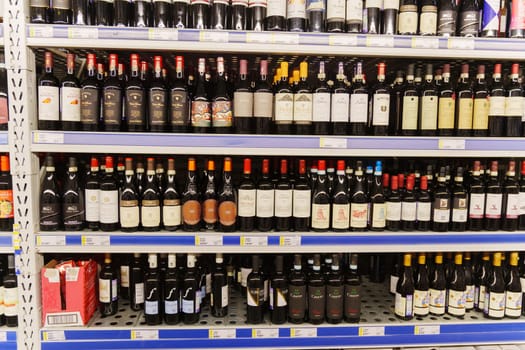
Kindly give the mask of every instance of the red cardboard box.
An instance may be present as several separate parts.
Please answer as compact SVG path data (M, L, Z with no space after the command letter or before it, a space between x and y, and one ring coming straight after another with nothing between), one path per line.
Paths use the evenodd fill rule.
M86 325L98 307L98 300L96 291L97 273L97 264L94 260L78 262L75 267L65 267L65 278L61 280L59 267L57 268L58 262L53 260L41 269L42 301L42 322L44 326L61 326Z

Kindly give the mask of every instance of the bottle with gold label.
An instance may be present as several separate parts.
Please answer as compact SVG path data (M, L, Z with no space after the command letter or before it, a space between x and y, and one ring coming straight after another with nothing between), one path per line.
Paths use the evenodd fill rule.
M470 136L472 133L473 107L473 92L469 75L469 64L462 64L461 73L457 87L456 119L456 136Z
M473 123L472 121L473 136L484 137L488 135L490 98L486 79L485 78L485 65L479 65L478 68L473 90L474 90Z
M439 95L438 124L438 134L441 136L454 136L454 121L456 98L455 90L453 88L451 84L450 77L450 64L445 64L443 67L442 77L443 81L440 88Z
M518 318L521 316L522 304L522 286L520 282L520 278L519 274L518 263L519 257L517 252L512 252L510 255L510 260L509 264L510 270L505 290L505 316L511 318Z

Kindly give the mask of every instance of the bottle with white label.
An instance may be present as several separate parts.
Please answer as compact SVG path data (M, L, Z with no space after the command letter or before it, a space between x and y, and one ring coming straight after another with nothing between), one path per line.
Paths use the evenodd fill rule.
M501 253L497 252L493 256L492 272L487 281L485 294L484 313L485 317L493 319L502 319L505 315L505 295L506 287L501 262Z
M331 101L331 106L330 115L332 127L332 134L337 135L348 135L348 131L350 107L350 95L345 82L346 78L343 62L338 62L338 71L332 92Z
M385 195L383 186L382 181L382 161L377 161L375 166L373 179L371 185L369 192L370 202L370 216L369 229L372 231L383 231L386 226L386 212Z
M490 175L486 187L486 194L485 217L485 229L491 231L496 231L500 229L501 225L502 205L503 199L501 183L499 182L498 171L498 161L492 161L490 168Z
M399 179L397 175L391 176L391 185L389 193L385 203L386 205L386 226L387 230L392 231L396 231L400 230L401 226L401 212L402 208L401 197L399 190Z
M516 63L511 65L510 84L508 85L505 109L505 117L506 123L505 136L510 137L522 137L522 123L521 123L523 111L523 90L520 81L520 65Z
M116 270L112 264L111 255L107 252L105 255L104 263L99 274L99 307L100 313L104 316L108 316L115 315L118 310L118 276Z
M253 124L254 109L253 111L254 101L254 95L251 86L251 82L248 78L248 60L241 59L239 65L239 78L237 82L233 96L233 118L235 126L235 132L241 134L246 134L253 133L254 129Z
M426 256L424 253L420 253L418 257L418 263L415 280L414 301L414 315L419 316L425 316L429 314L429 278L427 269L426 264Z
M254 230L255 226L256 206L257 208L256 199L256 188L252 178L251 171L252 167L250 158L244 158L244 168L242 178L238 190L238 216L239 230L243 232L249 232Z
M182 283L181 297L182 305L182 319L185 324L192 324L197 323L200 317L200 300L198 300L198 288L199 284L198 280L198 276L195 264L196 262L196 258L194 254L187 254L187 268Z
M363 166L361 161L357 161L353 185L352 186L352 192L350 196L350 229L353 231L366 231L368 223L368 200L366 179L363 175Z
M282 159L280 166L280 176L275 189L275 199L274 203L275 215L275 229L278 231L289 231L291 227L291 219L293 212L293 192L291 184L288 177L288 163L286 159Z
M288 31L293 32L304 32L306 28L306 0L287 0L286 2L287 6L286 11L287 9L287 25Z
M325 61L319 61L319 69L316 82L312 91L312 110L313 134L318 135L326 135L330 134L331 108L331 93L330 88L327 83L325 69Z
M516 177L516 171L515 173L516 163L514 160L509 160L508 166L505 180L502 187L503 192L502 205L502 229L506 231L516 231L518 228L520 205L520 197L519 186Z
M53 72L53 56L51 52L45 52L44 74L38 79L38 126L39 130L60 130L60 112L59 103L60 99L59 86L59 82Z
M498 63L494 65L494 69L492 77L492 83L490 89L489 120L489 136L497 137L501 137L505 135L506 111L505 112L506 104L506 95L507 93L502 78L502 65Z
M328 181L326 173L326 164L325 160L318 160L318 177L313 191L312 202L312 231L327 231L330 227L330 214L331 200L328 185Z
M419 35L427 36L436 35L437 33L438 0L423 0L421 4L421 10L419 20Z
M510 255L508 281L506 285L505 298L505 316L511 318L520 318L522 311L522 286L520 280L520 276L518 267L518 263L519 257L517 252L511 252Z
M443 81L440 87L439 92L438 126L438 134L441 136L454 136L455 107L455 102L456 100L455 91L452 86L450 80L450 64L443 64L443 74L442 72Z
M145 231L156 231L160 230L160 221L161 213L159 188L155 171L155 162L154 158L147 158L146 183L141 200L141 220L142 226Z
M345 28L346 0L327 0L327 7L326 30L329 32L344 32Z
M168 165L166 187L162 196L162 221L164 229L168 231L174 231L180 228L181 224L181 199L176 187L176 181L175 160L172 158L168 158Z
M488 85L485 76L485 65L478 65L477 73L473 88L474 94L474 99L472 129L473 136L480 137L484 137L488 136L489 122L489 115L490 101Z
M138 230L140 222L140 218L139 195L136 189L136 181L133 169L133 159L128 157L125 161L125 181L124 185L121 189L119 206L120 214L120 222L121 230L125 232L134 232Z
M262 163L261 176L257 185L256 194L256 215L257 229L260 231L267 232L273 228L274 207L275 201L275 189L270 179L269 170L269 159L264 159Z
M428 189L428 175L423 175L420 180L420 188L417 195L417 212L416 216L417 224L417 229L420 231L426 231L430 230L431 225L432 207L432 199Z
M436 135L437 131L439 96L438 89L434 83L433 74L433 64L427 64L424 78L424 82L421 88L421 99L419 117L419 132L421 136L432 136Z
M361 136L367 134L368 112L369 105L368 96L368 90L363 72L363 62L358 62L356 66L356 72L354 76L354 80L350 97L350 135L357 135Z
M401 134L405 136L416 136L418 132L419 97L419 90L414 83L414 75L415 65L410 63L407 70L406 83L403 90L402 102L401 129Z
M429 310L431 314L439 316L444 315L445 311L446 299L446 289L447 285L443 264L443 253L436 253L434 263L435 261L435 266L433 274L430 278L429 301Z
M419 5L419 1L415 0L401 0L400 3L399 13L399 17L398 34L405 35L416 35L418 30L418 23L419 15L418 17Z
M210 304L213 317L225 317L228 313L229 289L227 275L223 262L223 255L219 253L220 254L216 254L215 261L215 267L211 275L211 285L212 289L210 299Z
M363 0L346 0L346 32L351 33L361 33L363 28Z
M463 173L464 171L462 167L458 167L456 173L454 180L454 185L452 191L452 208L451 231L465 231L467 228L468 206L468 195L465 188L463 184Z
M299 159L299 167L298 176L293 185L293 226L295 231L301 232L308 231L310 227L311 211L312 191L308 180L306 176L306 161L303 159Z
M414 294L415 290L414 283L414 275L411 264L412 256L411 254L404 254L403 265L403 271L397 283L395 297L395 315L399 318L406 321L412 319L414 315Z
M295 129L295 133L299 135L307 135L311 134L313 110L313 96L311 88L308 82L308 63L304 61L300 63L300 79L295 89L293 105L294 109L293 118L293 122Z
M416 227L417 210L417 206L416 197L414 190L415 182L415 176L411 174L407 177L406 184L406 190L402 193L401 208L401 226L402 230L407 231L414 231Z
M469 77L469 64L463 64L461 68L461 74L456 89L456 97L457 101L456 106L456 135L466 137L472 135L473 109L473 93L471 81Z
M437 185L434 191L433 223L433 231L443 232L448 231L449 227L451 206L451 196L450 192L446 183L446 172L445 167L441 167L439 173Z
M60 83L60 107L62 126L63 130L80 130L81 125L80 122L80 84L75 75L75 55L71 53L67 53L67 73Z
M333 231L340 232L344 232L349 230L349 226L350 202L348 190L347 180L345 172L345 161L340 159L337 163L337 170L334 189L332 192L332 219L331 226Z
M385 136L388 134L388 130L390 113L390 87L385 83L386 73L386 64L382 61L378 66L377 83L372 91L372 99L371 104L372 108L371 127L371 133L376 136Z
M114 231L119 228L119 192L117 182L114 175L114 166L113 159L110 155L105 158L105 171L100 183L100 204L99 208L100 228L104 232Z
M275 129L277 134L292 134L292 125L294 118L294 94L289 84L288 75L288 62L281 62L281 79L275 89L274 104L274 117Z
M454 261L454 265L450 275L451 276L447 287L447 303L448 307L447 312L451 315L460 318L464 318L466 311L466 288L465 271L463 265L463 257L461 253L456 253Z

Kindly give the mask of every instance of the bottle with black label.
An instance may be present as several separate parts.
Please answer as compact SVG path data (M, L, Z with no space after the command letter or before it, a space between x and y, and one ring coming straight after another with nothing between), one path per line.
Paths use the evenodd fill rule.
M222 254L218 253L215 258L215 267L211 275L211 289L210 303L212 315L215 317L225 317L228 313L229 291L229 287L227 278L227 274L223 262L224 262Z
M127 0L114 0L113 3L114 3L113 7L114 13L114 25L118 27L129 27L131 23L129 22L132 18L133 1Z
M168 254L168 263L167 268L164 274L163 289L163 298L164 320L168 325L173 325L180 322L181 308L180 302L181 296L179 270L177 267L177 259L175 254Z
M438 35L448 37L456 35L456 26L458 14L457 4L456 0L445 0L439 2L438 21Z
M248 324L259 324L263 322L264 311L263 310L263 304L264 282L262 274L261 275L260 270L259 255L252 255L252 269L251 273L247 276L247 313L246 315Z
M68 166L66 174L66 180L63 186L62 203L62 214L65 230L72 231L77 231L82 230L85 216L84 203L84 194L79 185L77 161L75 157L69 157Z
M477 37L479 34L481 9L480 4L478 0L465 0L460 2L460 6L458 22L458 35L464 37Z
M358 254L351 254L350 259L349 268L345 275L344 286L344 318L346 322L354 323L359 322L361 311L361 278L358 272Z
M440 169L436 187L434 191L433 221L433 231L443 232L448 231L449 227L450 218L451 200L451 195L448 187L446 183L446 172L445 167L441 167Z
M80 85L80 117L81 127L83 131L94 131L98 130L98 126L100 115L100 83L96 77L97 73L96 69L97 69L96 54L87 54L87 62L86 67L87 71L87 75Z
M40 231L57 231L62 221L61 216L61 200L58 188L53 157L49 155L45 160L45 171L46 171L43 182L41 186L40 203Z
M247 29L260 32L265 30L266 26L265 25L265 21L267 9L267 0L248 0L248 20Z
M143 309L144 305L144 272L141 255L140 253L133 253L133 259L129 267L129 295L130 305L131 309L135 311L139 311Z
M55 0L51 2L50 10L52 13L51 18L53 19L52 24L71 24L72 20L71 1L69 0Z
M311 324L320 324L325 320L326 298L326 285L324 276L321 270L321 258L319 254L314 254L314 263L313 268L308 277L308 319Z
M39 130L60 130L60 112L59 103L60 99L59 86L59 81L53 73L53 56L51 52L45 52L44 72L38 81L38 126Z
M115 54L109 54L109 73L103 85L102 102L102 118L105 131L121 131L122 97L122 84L118 77L118 56Z
M412 254L404 254L403 265L403 270L397 283L395 297L395 315L402 320L411 320L414 315L414 294L415 290L414 283L414 274L411 266Z
M131 54L130 61L131 75L125 86L125 106L124 111L125 113L124 118L126 122L126 129L131 132L136 132L145 131L146 125L146 105L145 101L146 93L143 82L140 78L139 73L139 62L140 58L138 54Z
M463 181L464 171L462 167L458 167L456 173L454 180L454 185L452 189L452 206L451 229L453 231L464 231L467 229L468 207L468 194L464 186Z
M197 323L200 317L200 301L197 296L199 292L199 284L198 280L199 278L196 267L196 259L194 254L187 254L187 266L182 283L181 295L182 305L182 319L184 324L193 324Z
M344 277L340 269L340 254L333 254L331 267L326 277L326 319L328 323L336 324L342 322L344 315L344 300L345 284Z
M30 12L29 17L31 23L43 24L52 22L51 21L50 0L31 0L29 3L29 8Z
M405 71L397 70L395 79L392 84L391 89L392 93L390 101L390 112L389 128L388 133L395 136L401 134L402 125L403 109L404 92L405 88L404 79ZM411 78L413 83L414 78L413 69L410 68L415 65L411 64L407 68L412 71Z
M190 0L173 0L172 9L172 26L175 28L181 29L185 28L189 28L189 12Z
M502 65L498 63L494 65L494 69L492 77L492 83L489 91L490 95L490 101L488 119L489 117L489 136L498 137L505 136L506 128L506 99L507 93L502 80Z
M105 253L104 263L99 274L98 284L99 292L99 308L101 315L106 316L115 315L118 311L118 275L112 263L111 256L109 253Z
M303 323L306 318L307 294L306 277L302 269L302 264L301 255L295 254L294 256L293 269L289 276L288 293L288 321L295 324Z
M175 78L171 84L171 87L169 95L170 102L169 103L169 110L168 119L169 129L173 132L187 132L189 125L189 93L184 74L184 56L175 56Z
M312 32L326 32L326 0L307 0L306 3L307 28L307 31Z
M496 231L500 229L501 225L502 205L503 199L502 188L501 184L499 180L498 171L498 161L492 161L490 168L490 176L486 184L486 193L485 216L485 229L491 231Z

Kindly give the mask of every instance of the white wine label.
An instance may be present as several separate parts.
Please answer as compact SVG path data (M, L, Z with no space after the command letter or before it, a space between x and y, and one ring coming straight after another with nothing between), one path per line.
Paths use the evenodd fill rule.
M73 121L80 122L80 88L68 87L61 87L61 116L63 121Z
M310 217L311 201L311 190L293 190L293 217L300 218L306 218Z
M419 101L419 97L415 96L404 96L403 99L402 125L402 130L417 130L418 126Z
M417 315L427 315L429 312L429 292L428 290L424 291L419 290L415 290L414 295L414 314Z
M416 220L417 212L417 203L415 202L402 202L401 211L401 219L404 221L414 221Z
M488 124L489 106L490 102L488 98L474 98L473 120L473 124L472 126L474 130L488 130Z
M486 290L485 286L481 285L480 287L479 285L478 298L478 305L479 309L484 310L485 308Z
M489 115L494 116L503 116L505 115L505 111L506 97L502 96L491 96L489 102Z
M438 102L439 98L436 96L423 96L421 104L421 130L436 130L437 126L438 112Z
M502 206L502 194L499 194L487 193L486 198L486 212L485 214L486 218L495 219L499 219L501 218Z
M157 315L159 312L159 301L147 301L146 299L144 306L144 313L147 315Z
M313 93L312 116L312 120L315 122L330 122L331 98L331 93Z
M306 0L288 0L287 3L287 17L288 19L295 18L306 18Z
M253 114L255 117L272 118L273 114L272 108L273 106L273 94L270 92L258 92L254 94L254 112Z
M1 286L0 289L0 315L3 315L4 313L4 297L5 291L3 286Z
M413 314L413 296L411 295L407 295L406 297L402 297L400 293L396 293L395 298L395 313L397 316L404 317L412 316Z
M500 293L490 292L489 294L489 298L486 300L488 304L488 313L489 317L493 317L500 318L504 317L505 309L505 293Z
M506 291L505 304L505 314L506 316L515 317L519 317L521 316L522 304L522 293L520 292L514 292Z
M256 190L254 189L249 190L243 189L239 189L238 194L238 216L243 217L254 217L256 213Z
M385 94L381 93L382 94L373 94L373 107L372 126L388 126L389 120L390 96L389 94Z
M401 202L393 202L387 201L386 204L386 220L391 221L400 221L401 219Z
M390 283L389 290L391 294L396 294L397 284L399 280L399 276L390 275Z
M234 117L253 117L253 97L254 97L252 92L234 92Z
M519 195L520 213L520 215L525 215L525 192L520 192Z
M345 6L346 0L328 0L327 3L327 21L329 22L337 20L344 21L345 19L344 14L345 16Z
M38 91L38 119L40 120L59 121L59 88L50 86L39 86Z
M436 314L444 314L445 310L445 290L438 290L430 288L429 293L430 300L429 302L430 308L430 312Z
M156 227L160 225L160 217L161 213L160 206L154 206L150 207L142 205L141 210L141 215L142 225L145 227Z
M109 303L111 300L111 280L105 279L99 279L99 301L102 303Z
M241 266L241 278L240 282L242 287L246 287L247 285L247 280L249 275L252 271L252 269L250 268L242 268Z
M315 202L312 206L312 223L311 225L313 229L328 229L330 226L330 204L315 204Z
M290 190L275 190L275 217L292 217L293 201L293 196L291 188Z
M91 222L98 222L100 214L99 208L100 190L98 189L85 189L85 202L86 206L85 210L86 214L86 221Z
M293 95L294 97L293 106L294 110L293 115L293 122L298 121L302 122L307 121L312 121L312 112L313 108L312 101L313 97L311 93L297 93Z
M472 129L473 109L473 98L459 98L459 108L458 125L458 129L465 129L469 130Z
M359 0L346 0L346 19L347 23L353 23L362 22L363 18L363 1Z
M366 203L351 203L351 213L350 226L353 228L365 228L367 227L368 215L368 204Z
M135 286L135 302L136 304L140 304L144 303L144 283L136 283Z
M179 313L179 309L178 300L171 301L167 300L165 300L164 303L164 309L166 314L170 315L174 315Z
M357 123L366 123L368 116L368 94L352 94L350 97L350 122Z
M511 97L507 97L505 103L506 101L505 108L505 116L512 116L516 117L518 116L522 117L522 109L523 105L521 96L513 96Z
M129 283L129 265L121 265L120 268L121 282L120 280L121 287L128 288L130 284Z
M455 316L460 316L465 315L466 309L466 295L465 291L461 291L449 290L448 293L448 313L449 313Z
M485 194L483 193L471 193L470 196L469 217L472 218L477 219L481 219L484 217L485 209Z
M450 209L439 209L435 208L434 211L434 222L443 223L448 223L450 220Z
M431 220L431 203L429 202L418 202L417 205L417 221L423 221L427 222Z
M190 300L182 299L182 312L188 314L192 314L196 311L195 310L196 301L192 300Z
M331 118L332 122L349 122L350 102L350 95L346 93L337 93L332 95L331 108ZM315 114L314 117L315 119Z
M4 312L5 316L14 316L18 315L18 299L19 301L18 292L18 288L16 287L12 288L8 288L4 287Z
M222 307L224 307L228 306L229 296L229 287L227 283L226 285L222 286L221 291L221 301Z
M416 6L415 11L405 12L404 11L399 13L398 28L398 32L402 34L413 34L417 33L418 23L418 15L417 8Z
M437 12L431 13L433 12L422 12L420 18L420 33L425 34L431 34L435 35L437 31Z
M181 206L179 205L164 205L162 209L163 214L162 219L163 224L166 226L177 226L181 225L182 221L181 216L182 218L181 211Z
M511 219L517 219L519 215L520 209L519 194L507 194L507 203L506 214L506 218Z
M348 229L350 220L349 221L350 208L350 204L336 204L334 203L332 207L332 229Z
M293 94L289 93L277 93L275 96L275 121L279 122L286 121L291 122L294 118L294 99Z
M468 309L472 309L474 305L474 299L475 289L474 285L467 285L466 288L466 308Z
M139 206L137 205L138 206L128 207L120 207L120 217L121 227L124 228L129 228L138 227L140 219Z
M268 0L267 3L267 17L278 16L286 17L286 11L287 3L286 1L276 0Z
M450 97L443 97L439 99L438 125L438 129L454 129L455 100Z
M118 198L119 194L117 190L112 191L100 191L100 204L99 208L100 222L106 224L117 223L119 220L119 203Z
M373 228L384 228L386 225L386 204L384 203L373 203L372 206L372 219L371 224Z
M257 217L268 218L274 216L274 189L270 190L257 190L256 195L257 193L256 204L256 213Z
M462 208L460 209L453 209L452 214L452 221L454 222L458 222L462 223L467 222L467 219L468 213L466 208Z

